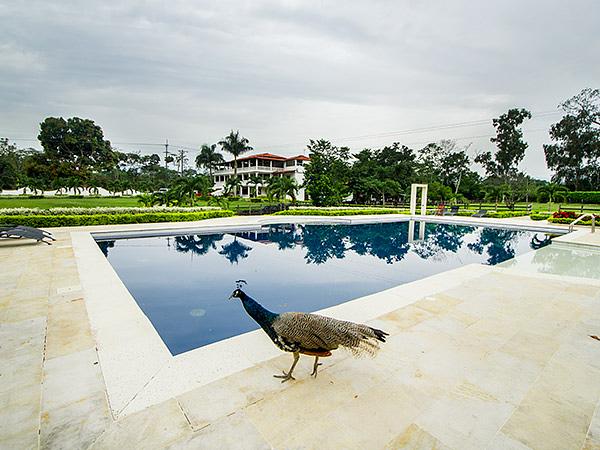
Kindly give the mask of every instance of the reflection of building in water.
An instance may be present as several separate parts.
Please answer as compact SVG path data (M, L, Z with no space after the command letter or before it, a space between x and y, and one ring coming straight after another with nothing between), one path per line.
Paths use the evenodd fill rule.
M262 231L255 231L239 232L234 234L241 238L249 240L255 242L266 244L273 242L269 238L269 232L260 230Z
M288 245L285 247L290 247L291 244L296 245L303 245L303 237L301 228L293 224L286 224L284 225L280 225L264 227L259 230L248 231L235 233L235 236L255 242L266 244L276 243L280 245L285 242Z

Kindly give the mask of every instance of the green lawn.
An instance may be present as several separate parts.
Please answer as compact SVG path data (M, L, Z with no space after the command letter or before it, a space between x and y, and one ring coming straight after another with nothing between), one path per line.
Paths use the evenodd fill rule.
M24 197L4 197L0 196L0 208L15 208L19 207L34 208L40 208L44 209L56 207L129 207L140 206L135 197L123 197L109 198L105 197L91 198L63 198L59 197L53 198L50 197L38 199L32 199Z
M57 197L55 198L49 197L38 199L32 199L25 197L4 197L0 196L0 208L15 208L19 207L34 208L40 208L44 209L56 207L130 207L142 206L138 202L136 197L117 197L71 198ZM268 203L256 203L245 200L238 200L229 203L229 208L234 210L239 209L259 209ZM207 206L208 202L203 200L197 202L196 206Z

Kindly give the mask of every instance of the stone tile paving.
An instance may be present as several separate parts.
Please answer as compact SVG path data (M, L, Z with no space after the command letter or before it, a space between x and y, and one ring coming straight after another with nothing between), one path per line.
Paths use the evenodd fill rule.
M540 277L522 276L490 268L489 273L458 287L423 299L371 322L392 334L376 359L352 359L341 351L325 361L317 379L309 378L311 359L303 356L296 370L297 381L281 384L271 376L289 366L290 355L283 355L116 421L110 415L104 382L88 320L68 232L60 231L53 246L3 242L0 251L0 448L91 448L95 449L164 448L275 448L600 449L600 342L588 336L600 334L600 285L582 284Z

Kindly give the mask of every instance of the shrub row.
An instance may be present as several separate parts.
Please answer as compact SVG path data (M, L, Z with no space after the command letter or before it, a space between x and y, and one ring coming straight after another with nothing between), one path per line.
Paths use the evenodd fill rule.
M559 217L557 218L551 217L547 220L552 223L564 224L568 224L572 223L575 219L571 218L567 218ZM583 220L577 223L577 225L591 225L592 222L591 219L587 219L589 220ZM600 217L597 216L596 220L596 224L600 226Z
M330 207L326 208L303 208L291 209L274 213L276 215L302 215L325 216L367 215L368 214L410 214L409 210L403 209L379 208L364 209L356 208L351 208L341 209L337 207ZM528 215L527 211L489 211L485 216L491 218L502 218L519 217ZM478 211L474 210L462 210L457 213L458 216L471 216ZM427 214L434 214L436 210L429 210Z
M67 215L0 215L0 223L38 227L54 227L77 226L141 223L174 222L195 221L213 218L226 217L234 216L234 212L226 210L217 210L215 211L191 212L174 212L160 213L154 212L135 214L119 214Z
M527 216L528 212L524 210L522 211L488 211L484 217L491 218L507 218ZM479 210L459 210L456 215L461 216L471 216Z
M357 209L291 209L274 213L274 215L297 215L320 216L339 216L358 215L381 214L409 214L408 210L388 209L379 208L377 209Z
M46 209L40 208L0 208L0 215L14 215L18 216L41 215L47 216L52 215L61 215L59 216L69 215L126 214L169 213L179 213L200 212L210 210L218 210L221 208L215 207L174 207L156 206L151 208L143 207L94 207L90 208L80 207L58 207Z
M600 191L574 191L568 193L567 197L570 202L577 203L596 204L600 203Z

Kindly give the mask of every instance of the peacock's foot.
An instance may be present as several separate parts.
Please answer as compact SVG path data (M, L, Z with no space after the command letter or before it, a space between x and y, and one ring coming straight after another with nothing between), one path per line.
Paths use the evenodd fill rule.
M319 363L314 365L313 372L312 371L311 376L314 376L316 379L318 371L317 370L318 366L321 366L322 364L323 363Z
M288 373L287 374L284 370L283 373L283 375L272 375L276 378L279 378L283 380L281 382L283 383L289 380L294 380L296 379L292 376L291 371Z

